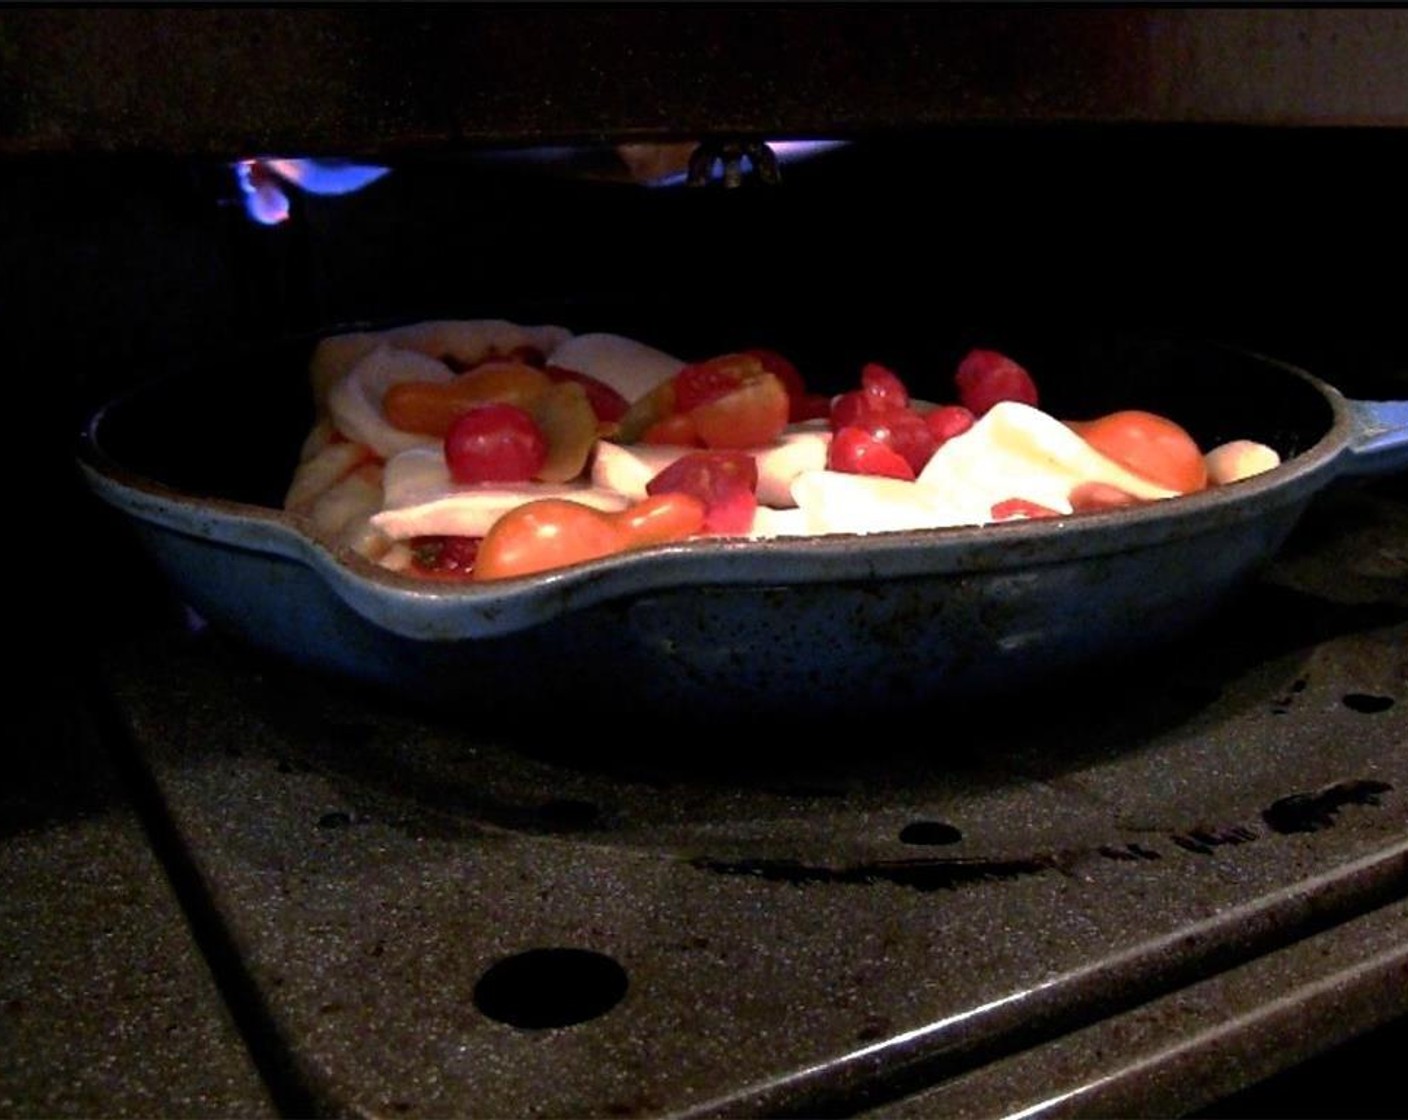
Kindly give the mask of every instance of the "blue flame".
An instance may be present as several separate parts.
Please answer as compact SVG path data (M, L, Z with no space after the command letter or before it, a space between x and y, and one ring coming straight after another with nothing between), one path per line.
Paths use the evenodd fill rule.
M290 218L290 203L286 187L293 186L315 195L334 196L356 192L390 173L390 168L329 159L245 159L233 164L236 180L244 197L245 207L251 219L264 225L279 225Z

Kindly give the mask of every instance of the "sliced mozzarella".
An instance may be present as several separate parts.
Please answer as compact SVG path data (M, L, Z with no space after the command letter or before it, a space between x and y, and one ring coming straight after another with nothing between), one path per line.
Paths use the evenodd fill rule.
M431 320L383 331L383 338L390 346L416 351L433 358L451 358L462 365L475 365L492 357L504 357L519 349L532 348L548 358L573 335L567 328L553 325L526 326L499 319L478 319L474 320Z
M776 442L765 447L748 449L758 468L757 495L760 505L784 508L796 506L791 491L791 483L800 473L825 468L830 433L827 429L800 426L782 434ZM641 444L624 445L599 439L592 465L592 481L595 485L621 493L636 501L647 496L647 484L661 471L682 457L699 449L681 446Z
M455 489L442 448L413 448L395 456L386 463L383 480L385 507L390 509L409 507L444 496Z
M525 483L516 485L486 485L482 487L462 487L438 498L408 507L383 510L371 518L371 523L390 538L399 540L419 536L452 536L483 537L498 519L511 510L534 500L549 498L569 499L607 512L617 512L630 504L621 495L593 488L586 484L560 484Z
M971 429L941 445L917 477L917 485L966 504L989 510L994 503L1018 497L1066 514L1072 512L1069 495L1075 485L1085 482L1104 482L1146 501L1176 496L1176 492L1154 485L1107 458L1060 421L1034 407L1006 400L991 408ZM986 513L974 523L982 523L990 519Z
M633 501L639 501L647 496L646 486L654 476L693 449L681 446L641 444L622 445L605 439L598 440L592 463L591 480L595 486L618 493Z
M370 520L375 527L395 540L424 535L483 536L494 522L511 509L532 500L544 498L568 498L609 512L623 509L630 503L623 495L583 483L548 484L540 483L461 485L453 483L442 453L412 448L387 462L383 478L384 507Z
M387 422L382 411L382 398L392 385L409 381L447 382L455 376L443 362L413 350L393 349L383 343L365 355L328 391L328 406L332 420L339 430L350 439L367 445L380 457L388 459L402 451L417 447L439 447L441 442L433 437L401 431Z
M327 406L327 397L332 387L363 357L384 342L379 332L352 332L327 337L320 340L315 347L310 360L310 379L316 408L320 414Z
M873 533L972 524L987 517L985 507L913 481L825 470L815 470L800 474L792 484L793 497L804 516L805 531L810 534L837 533Z
M784 432L775 444L755 452L759 474L757 494L760 505L783 509L797 505L792 493L792 484L801 474L825 469L831 433L828 428L798 427Z
M755 512L752 526L748 536L755 538L762 538L809 535L809 530L806 512L796 507L780 509L759 505Z
M685 362L665 352L629 338L609 333L598 332L574 336L560 345L548 356L552 365L590 376L614 388L629 402L634 401L684 368Z

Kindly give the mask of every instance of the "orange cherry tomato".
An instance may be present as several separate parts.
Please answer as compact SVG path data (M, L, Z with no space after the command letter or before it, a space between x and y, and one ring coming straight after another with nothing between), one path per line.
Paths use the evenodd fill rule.
M699 439L705 447L720 450L737 450L764 446L776 440L788 423L792 401L784 382L753 354L728 354L686 367L675 378L676 410L688 414L693 421Z
M654 422L639 435L639 442L651 445L664 445L694 447L703 447L691 414L685 413L673 413Z
M538 499L514 508L496 521L481 541L471 578L476 581L511 578L551 570L633 549L683 539L700 531L705 519L704 503L691 495L672 493L651 497L618 512L608 512L566 499Z
M1132 472L1155 484L1180 493L1188 493L1204 489L1208 483L1207 467L1201 449L1185 429L1163 416L1139 410L1124 410L1089 421L1067 421L1068 426L1104 455Z
M791 401L781 382L773 374L765 374L757 379L748 381L733 391L711 402L697 407L690 412L698 436L706 447L719 450L763 447L775 441L787 425Z
M382 397L382 410L389 423L400 430L443 438L458 417L474 405L484 403L503 403L530 410L554 382L542 369L511 360L491 360L443 382L409 381L392 385Z

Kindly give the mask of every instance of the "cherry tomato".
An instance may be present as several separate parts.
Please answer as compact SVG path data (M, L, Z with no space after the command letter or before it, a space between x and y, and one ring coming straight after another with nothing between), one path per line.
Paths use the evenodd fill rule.
M827 418L830 410L830 396L810 392L801 374L790 360L775 350L763 348L754 348L744 352L757 358L765 369L777 376L788 393L789 401L788 423L800 423L808 420Z
M1024 498L1013 497L999 501L991 506L990 515L994 521L1000 521L1016 519L1029 519L1061 516L1059 511Z
M939 445L967 431L974 425L976 418L971 410L963 406L950 404L937 407L924 414L924 421Z
M1068 498L1074 513L1095 512L1123 507L1142 503L1142 499L1109 483L1098 481L1090 481L1077 484L1071 491Z
M444 452L452 479L457 483L510 482L531 480L539 473L547 459L548 442L530 414L515 405L493 402L472 407L455 420L445 437Z
M937 448L938 442L922 416L910 408L892 407L871 414L856 426L903 457L917 477Z
M911 481L916 477L915 471L903 456L858 426L848 426L834 434L827 448L827 469L848 473L888 477Z
M961 361L955 376L960 403L977 416L981 416L996 404L1003 401L1015 401L1033 406L1038 404L1037 388L1032 378L1022 366L998 351L973 348Z
M706 511L703 532L726 535L745 534L751 529L758 504L756 493L758 478L757 462L751 455L740 451L700 451L686 454L662 470L646 484L646 493L652 495L675 492L693 495L704 503Z
M1170 490L1186 493L1204 489L1208 482L1207 468L1202 451L1187 431L1173 421L1156 414L1139 410L1123 410L1089 421L1068 422L1068 426L1104 455L1145 479Z
M654 422L640 434L639 441L646 444L697 447L703 446L691 414L685 413L673 413Z
M480 544L472 578L478 582L538 573L642 547L683 539L698 533L705 519L704 503L689 494L672 493L653 496L613 514L565 499L538 499L514 508L494 522Z
M788 423L790 402L787 391L777 376L767 371L755 356L735 353L685 367L675 378L675 410L690 415L700 440L706 447L716 449L742 449L764 446L776 440Z
M907 388L894 372L876 363L868 363L862 368L860 388L840 394L832 400L829 413L830 425L833 432L848 426L861 425L871 414L891 412L910 407L910 398Z

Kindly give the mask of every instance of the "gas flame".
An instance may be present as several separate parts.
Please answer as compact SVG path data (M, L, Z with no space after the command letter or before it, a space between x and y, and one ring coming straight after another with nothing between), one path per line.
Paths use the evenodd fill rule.
M270 158L250 158L237 161L233 166L236 179L244 198L245 208L252 219L264 225L279 225L290 218L290 202L286 187L292 186L312 194L330 196L353 193L389 174L390 168L330 159Z

